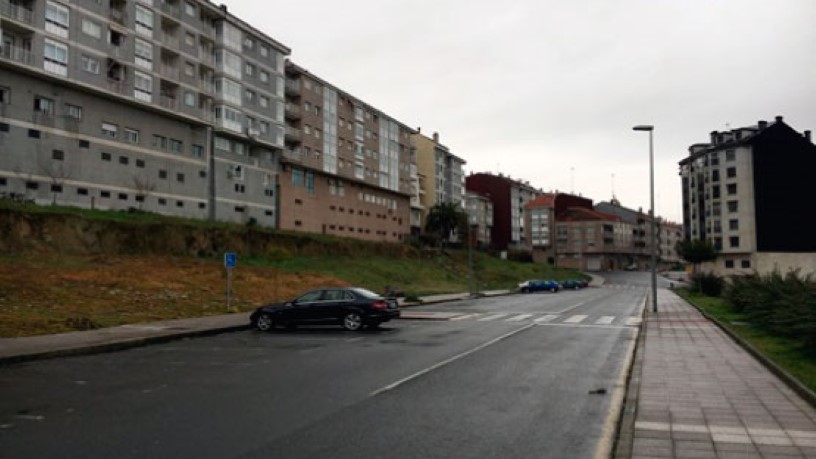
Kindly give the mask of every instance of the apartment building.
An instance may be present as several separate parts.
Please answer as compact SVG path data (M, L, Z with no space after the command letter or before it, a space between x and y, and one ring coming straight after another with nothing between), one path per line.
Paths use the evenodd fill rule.
M702 268L723 275L736 275L755 272L766 273L776 269L784 273L791 269L800 269L802 273L816 273L816 239L812 234L812 219L808 210L812 205L812 176L816 166L816 150L809 131L800 134L784 122L783 117L777 116L774 122L759 121L757 125L710 133L710 142L691 145L688 156L679 162L682 184L685 240L710 240L719 251L718 259Z
M426 136L419 129L412 136L412 143L415 149L418 173L424 177L424 193L421 203L424 209L423 222L430 208L437 204L446 203L464 203L465 197L464 177L463 168L465 160L451 153L448 147L440 143L438 133L433 133L432 139Z
M46 203L105 209L138 209L165 214L241 222L252 220L273 227L277 218L275 200L277 165L284 146L284 58L291 50L211 2L192 0L72 0L0 0L0 193Z
M509 250L531 250L531 245L525 229L525 205L543 192L533 187L527 182L518 181L500 174L496 175L489 173L477 173L466 176L466 189L480 194L489 198L493 206L493 227L491 233L491 247L496 250L504 251Z
M488 197L472 191L468 191L465 196L465 205L471 232L471 236L474 247L483 248L491 247L491 235L493 224L493 206L491 201Z
M620 217L622 221L628 223L632 229L631 263L627 267L631 269L647 270L651 268L651 217L641 209L635 210L623 206L614 196L609 202L600 202L594 206L595 210ZM655 221L656 245L656 252L658 269L667 269L683 262L676 250L677 243L683 238L682 225L665 220L658 216Z
M418 198L418 178L411 146L412 129L291 62L286 62L285 102L284 116L286 120L285 151L281 160L279 205L280 209L280 228L372 240L397 242L405 240L411 232L412 198Z

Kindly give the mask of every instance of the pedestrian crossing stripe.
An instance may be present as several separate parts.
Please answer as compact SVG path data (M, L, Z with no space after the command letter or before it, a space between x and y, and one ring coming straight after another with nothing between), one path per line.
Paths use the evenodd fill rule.
M462 315L449 320L475 320L479 322L505 322L512 323L530 321L539 325L561 325L584 326L615 326L638 327L642 322L641 316L598 316L592 317L588 315L569 315L549 314L538 316L536 314L522 313L473 313Z

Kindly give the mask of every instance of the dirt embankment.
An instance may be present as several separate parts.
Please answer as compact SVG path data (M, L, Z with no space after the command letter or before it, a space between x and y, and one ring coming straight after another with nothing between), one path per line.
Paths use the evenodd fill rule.
M184 222L126 222L88 219L73 215L34 214L0 209L0 337L53 333L147 321L225 313L226 274L222 259L224 251L236 251L242 256L233 276L233 306L244 312L267 302L291 297L303 289L321 285L342 285L344 281L327 275L285 272L268 266L250 266L242 262L250 258L283 259L298 256L316 256L332 254L415 256L411 248L403 245L369 243L267 231L232 225L200 225Z

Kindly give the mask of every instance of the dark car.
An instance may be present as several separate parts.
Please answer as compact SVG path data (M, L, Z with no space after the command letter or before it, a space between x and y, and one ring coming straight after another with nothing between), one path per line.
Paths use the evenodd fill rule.
M561 289L561 285L557 281L551 280L529 280L519 284L519 290L523 293L528 293L538 291L550 291L554 293Z
M338 324L349 330L358 330L365 326L376 327L385 322L400 316L396 300L386 298L365 289L353 287L331 287L317 289L306 292L294 299L286 302L267 305L257 308L250 316L251 326L262 331L268 331L278 326L292 327L311 324L318 325Z
M573 289L575 290L583 288L588 284L586 282L580 279L568 279L561 282L564 289Z

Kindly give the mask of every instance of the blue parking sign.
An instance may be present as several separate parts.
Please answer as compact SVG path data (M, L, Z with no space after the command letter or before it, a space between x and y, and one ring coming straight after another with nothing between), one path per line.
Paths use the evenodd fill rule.
M235 268L237 263L237 257L236 253L232 252L226 252L224 255L224 259L225 267L228 269Z

